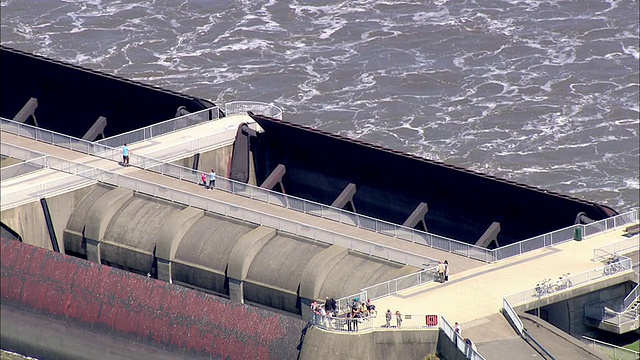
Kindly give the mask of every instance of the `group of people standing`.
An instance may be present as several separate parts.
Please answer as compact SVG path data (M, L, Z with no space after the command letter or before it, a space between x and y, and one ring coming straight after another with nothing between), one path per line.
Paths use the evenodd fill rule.
M208 176L204 173L201 174L202 185L206 187L204 188L210 189L214 189L215 187L216 174L214 169L212 169L209 174Z
M392 313L391 309L387 309L386 313L385 314L385 318L386 322L385 327L389 328L390 326L391 328L391 322L394 314ZM402 315L399 310L395 312L396 322L396 328L400 329L403 320Z
M347 311L342 313L338 309L336 300L332 298L327 297L324 304L320 304L315 300L311 303L310 308L312 312L311 324L318 325L328 328L343 330L346 324L346 331L358 331L358 323L370 317L377 315L376 308L369 298L366 303L357 298L354 298Z
M447 260L443 261L445 262L440 261L438 262L437 271L437 276L438 276L437 280L442 283L443 283L449 280L449 264Z

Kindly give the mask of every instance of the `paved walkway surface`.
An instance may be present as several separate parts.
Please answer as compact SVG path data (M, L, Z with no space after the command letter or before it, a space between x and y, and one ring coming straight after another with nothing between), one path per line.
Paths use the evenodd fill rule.
M3 132L1 142L18 146L105 170L128 176L167 188L181 190L229 204L307 225L313 227L330 231L425 257L436 260L451 258L453 254L426 246L338 222L275 205L253 200L246 197L222 191L215 191L207 190L200 185L140 169L135 167L122 167L117 162L88 155L30 139ZM485 263L470 258L459 257L451 266L452 272L460 272L480 266ZM22 188L19 181L13 185L13 191L18 191ZM137 154L132 151L132 158ZM5 191L4 184L1 191Z
M591 261L594 249L623 239L623 228L602 233L586 238L582 241L570 241L552 247L536 250L517 257L491 264L487 264L457 273L452 271L449 282L443 283L431 283L404 291L375 301L377 307L382 313L389 307L393 312L397 310L405 314L442 314L451 322L478 324L479 319L498 313L503 306L503 297L533 288L539 281L547 278L556 279L561 275L567 273L574 275L602 267L603 263ZM449 262L454 264L459 259L449 256ZM383 319L377 318L382 326Z

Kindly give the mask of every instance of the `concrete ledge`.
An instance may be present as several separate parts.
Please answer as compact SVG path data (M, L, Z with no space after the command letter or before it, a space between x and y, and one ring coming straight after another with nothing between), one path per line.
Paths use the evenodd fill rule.
M272 238L276 235L276 230L265 226L260 226L240 238L234 246L229 257L227 275L229 278L229 294L232 301L244 302L243 283L247 275L250 266L253 260L263 246Z
M127 201L133 197L133 191L128 189L120 188L116 188L103 195L95 201L93 205L89 210L85 219L86 222L84 236L87 241L87 247L86 251L88 260L99 263L101 262L99 245L104 235L110 221L115 214Z
M311 327L306 330L303 346L300 355L300 359L311 360L340 359L365 360L423 360L430 355L435 354L439 337L439 329L419 330L377 330L364 333L340 333L322 330L315 327Z
M635 278L635 274L633 270L628 270L628 271L617 273L619 274L609 276L591 284L585 285L578 285L566 290L561 291L539 299L534 297L533 296L529 302L513 307L518 312L525 312L534 309L579 296L590 293L629 281L633 281Z
M170 282L172 281L171 261L173 261L180 242L187 232L204 214L203 210L188 207L177 213L170 216L162 226L156 247L156 256L158 259L158 279Z

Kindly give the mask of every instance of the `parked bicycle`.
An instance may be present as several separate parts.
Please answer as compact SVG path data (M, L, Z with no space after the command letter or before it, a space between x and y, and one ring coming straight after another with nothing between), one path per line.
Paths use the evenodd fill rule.
M621 260L620 257L616 256L612 256L607 262L607 263L603 270L603 275L611 275L625 270L624 266L621 264Z
M562 275L561 275L555 284L555 290L557 291L567 289L573 286L573 284L569 277L570 273L566 273Z
M540 297L545 296L553 292L554 290L554 286L551 282L551 279L545 279L539 282L538 283L534 288L534 297Z

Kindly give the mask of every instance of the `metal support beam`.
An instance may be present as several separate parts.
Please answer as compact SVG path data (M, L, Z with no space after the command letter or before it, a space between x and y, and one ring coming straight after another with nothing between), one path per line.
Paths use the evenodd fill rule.
M498 222L493 222L479 239L475 245L486 248L491 244L491 242L495 241L496 247L500 247L497 240L498 235L501 230L500 223Z
M281 189L282 193L286 193L284 187L282 183L282 179L285 173L286 173L286 169L284 165L279 164L271 173L267 178L259 187L271 190L275 187L275 185L279 184Z
M422 224L423 230L428 231L426 223L424 219L428 211L428 205L422 201L402 225L411 228L415 228L417 225Z
M343 209L349 203L351 207L350 211L356 212L355 206L353 202L353 197L356 192L356 185L350 182L343 190L339 196L338 196L330 206Z
M36 98L31 97L25 104L19 112L14 116L13 120L17 122L24 123L29 117L29 116L33 117L34 123L36 127L39 127L35 115L35 111L38 105L38 102Z
M98 135L102 135L102 138L105 138L104 130L107 125L107 120L105 116L100 116L87 132L86 132L82 138L83 140L94 141L97 139Z

